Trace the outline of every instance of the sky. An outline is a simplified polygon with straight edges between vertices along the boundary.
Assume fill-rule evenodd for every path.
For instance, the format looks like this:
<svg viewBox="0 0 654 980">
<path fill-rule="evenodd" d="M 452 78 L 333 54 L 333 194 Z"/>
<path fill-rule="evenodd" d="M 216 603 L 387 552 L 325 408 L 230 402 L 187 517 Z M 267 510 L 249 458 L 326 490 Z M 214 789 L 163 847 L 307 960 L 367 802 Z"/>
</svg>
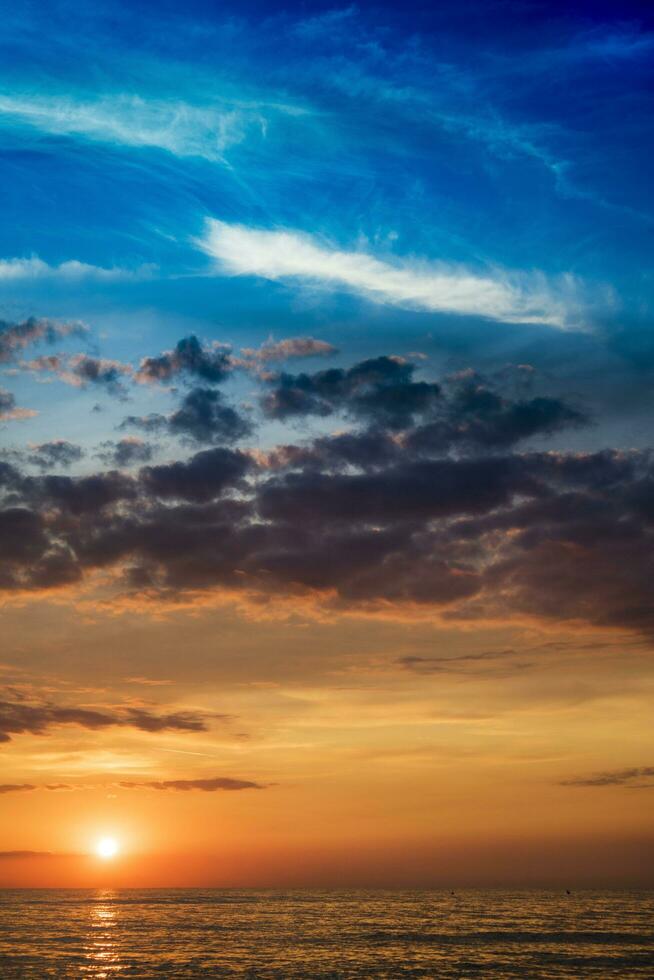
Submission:
<svg viewBox="0 0 654 980">
<path fill-rule="evenodd" d="M 7 8 L 0 46 L 0 593 L 3 639 L 0 654 L 0 885 L 457 886 L 464 885 L 651 886 L 654 849 L 653 640 L 654 463 L 650 446 L 654 404 L 652 115 L 654 19 L 646 4 L 495 0 L 397 4 L 56 2 Z M 116 859 L 100 861 L 94 847 L 106 835 L 121 845 Z"/>
</svg>

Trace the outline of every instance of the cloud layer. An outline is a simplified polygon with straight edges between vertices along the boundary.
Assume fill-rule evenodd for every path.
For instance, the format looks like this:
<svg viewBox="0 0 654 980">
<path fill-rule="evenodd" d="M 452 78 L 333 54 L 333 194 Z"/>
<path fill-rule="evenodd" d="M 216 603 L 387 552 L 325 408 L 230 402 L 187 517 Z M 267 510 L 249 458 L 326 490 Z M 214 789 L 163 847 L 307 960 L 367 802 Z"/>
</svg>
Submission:
<svg viewBox="0 0 654 980">
<path fill-rule="evenodd" d="M 117 595 L 151 601 L 206 601 L 214 595 L 266 605 L 277 598 L 343 611 L 405 616 L 410 609 L 460 620 L 523 617 L 650 631 L 654 626 L 651 597 L 654 517 L 650 503 L 654 471 L 648 451 L 575 453 L 540 449 L 532 442 L 588 424 L 582 411 L 559 397 L 533 392 L 533 374 L 524 367 L 501 372 L 493 379 L 468 370 L 436 380 L 418 380 L 414 363 L 386 354 L 345 367 L 298 374 L 267 372 L 261 380 L 261 412 L 276 420 L 334 416 L 346 428 L 263 450 L 227 447 L 252 432 L 249 424 L 225 402 L 217 387 L 193 388 L 182 395 L 180 407 L 169 416 L 128 417 L 123 424 L 181 435 L 202 448 L 188 457 L 143 466 L 135 473 L 116 468 L 78 476 L 47 472 L 29 476 L 11 456 L 0 467 L 4 507 L 0 512 L 3 570 L 0 586 L 7 595 L 76 588 L 90 576 L 111 573 Z M 149 446 L 135 439 L 101 446 L 100 457 L 113 466 L 137 466 L 149 458 Z"/>
</svg>

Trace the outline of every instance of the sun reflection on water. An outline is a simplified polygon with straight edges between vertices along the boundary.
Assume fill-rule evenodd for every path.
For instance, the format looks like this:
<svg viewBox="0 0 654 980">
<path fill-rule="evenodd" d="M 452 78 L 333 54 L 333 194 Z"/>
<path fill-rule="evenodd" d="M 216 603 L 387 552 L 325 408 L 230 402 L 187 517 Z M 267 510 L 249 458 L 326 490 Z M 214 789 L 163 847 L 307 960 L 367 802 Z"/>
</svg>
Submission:
<svg viewBox="0 0 654 980">
<path fill-rule="evenodd" d="M 114 890 L 104 889 L 97 892 L 95 900 L 89 909 L 89 933 L 85 950 L 87 961 L 82 968 L 84 975 L 102 980 L 115 976 L 123 967 L 120 961 L 115 931 L 119 923 L 119 907 L 116 902 L 117 895 Z"/>
</svg>

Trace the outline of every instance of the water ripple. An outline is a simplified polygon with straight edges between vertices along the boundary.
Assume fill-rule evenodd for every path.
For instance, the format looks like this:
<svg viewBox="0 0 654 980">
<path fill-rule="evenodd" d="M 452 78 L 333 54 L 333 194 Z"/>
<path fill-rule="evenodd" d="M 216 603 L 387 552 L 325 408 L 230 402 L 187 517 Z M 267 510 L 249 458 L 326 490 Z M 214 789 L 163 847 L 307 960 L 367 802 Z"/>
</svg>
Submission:
<svg viewBox="0 0 654 980">
<path fill-rule="evenodd" d="M 452 896 L 449 892 L 168 890 L 75 891 L 71 890 L 0 890 L 0 977 L 4 980 L 124 980 L 227 978 L 254 980 L 393 980 L 404 978 L 466 978 L 560 980 L 654 977 L 654 894 L 650 892 L 583 892 L 572 896 L 543 892 L 464 891 Z"/>
</svg>

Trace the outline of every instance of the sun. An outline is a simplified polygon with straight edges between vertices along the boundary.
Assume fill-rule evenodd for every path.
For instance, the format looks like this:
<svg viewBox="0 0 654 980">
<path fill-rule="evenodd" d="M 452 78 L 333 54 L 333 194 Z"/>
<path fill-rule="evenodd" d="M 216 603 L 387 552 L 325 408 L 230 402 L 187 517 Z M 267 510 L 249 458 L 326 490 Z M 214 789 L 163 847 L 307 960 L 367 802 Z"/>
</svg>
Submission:
<svg viewBox="0 0 654 980">
<path fill-rule="evenodd" d="M 120 849 L 118 841 L 114 838 L 110 837 L 103 837 L 97 842 L 95 850 L 98 857 L 107 860 L 115 857 L 118 853 Z"/>
</svg>

